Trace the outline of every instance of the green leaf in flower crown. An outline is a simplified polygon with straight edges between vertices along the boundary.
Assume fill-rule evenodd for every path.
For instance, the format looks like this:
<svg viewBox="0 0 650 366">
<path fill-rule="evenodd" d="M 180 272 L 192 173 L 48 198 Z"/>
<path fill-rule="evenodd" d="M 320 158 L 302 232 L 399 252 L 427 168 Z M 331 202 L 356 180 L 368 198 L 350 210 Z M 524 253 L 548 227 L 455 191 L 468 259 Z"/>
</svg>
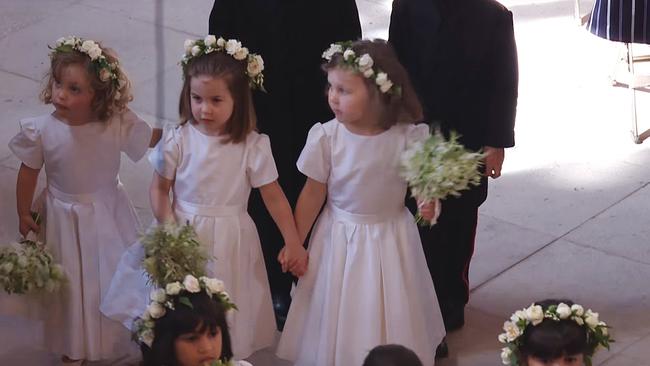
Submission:
<svg viewBox="0 0 650 366">
<path fill-rule="evenodd" d="M 191 309 L 194 309 L 193 305 L 189 299 L 188 297 L 182 296 L 181 298 L 180 296 L 178 302 L 187 306 Z"/>
</svg>

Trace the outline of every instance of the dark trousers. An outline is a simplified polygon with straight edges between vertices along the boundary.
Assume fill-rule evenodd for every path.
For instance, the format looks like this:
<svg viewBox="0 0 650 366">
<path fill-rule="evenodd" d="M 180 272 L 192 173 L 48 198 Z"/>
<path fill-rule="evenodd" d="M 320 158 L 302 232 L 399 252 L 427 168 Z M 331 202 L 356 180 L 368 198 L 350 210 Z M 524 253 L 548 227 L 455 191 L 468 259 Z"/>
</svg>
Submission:
<svg viewBox="0 0 650 366">
<path fill-rule="evenodd" d="M 442 202 L 442 211 L 437 223 L 432 228 L 420 227 L 420 234 L 426 259 L 434 285 L 445 323 L 449 322 L 450 317 L 460 315 L 469 299 L 469 281 L 468 277 L 470 264 L 474 249 L 478 215 L 478 207 L 474 204 L 461 199 L 452 198 Z"/>
</svg>

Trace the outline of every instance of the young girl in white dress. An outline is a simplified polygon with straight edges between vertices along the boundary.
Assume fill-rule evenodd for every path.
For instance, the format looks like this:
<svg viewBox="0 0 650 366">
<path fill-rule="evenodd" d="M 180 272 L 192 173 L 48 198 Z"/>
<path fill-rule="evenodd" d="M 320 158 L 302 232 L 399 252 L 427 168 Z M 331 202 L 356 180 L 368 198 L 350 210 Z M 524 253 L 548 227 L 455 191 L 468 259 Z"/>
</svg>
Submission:
<svg viewBox="0 0 650 366">
<path fill-rule="evenodd" d="M 334 44 L 323 55 L 329 83 L 328 100 L 336 118 L 326 123 L 317 123 L 311 129 L 297 166 L 308 178 L 298 201 L 295 212 L 299 235 L 305 238 L 324 203 L 324 208 L 314 226 L 309 244 L 309 267 L 305 275 L 299 280 L 278 349 L 277 355 L 303 366 L 338 366 L 361 365 L 369 351 L 379 344 L 401 344 L 413 350 L 425 365 L 434 365 L 434 350 L 445 334 L 444 328 L 433 285 L 427 267 L 414 218 L 404 205 L 408 183 L 398 175 L 400 156 L 410 142 L 426 139 L 430 131 L 426 124 L 413 125 L 422 118 L 421 108 L 407 75 L 391 48 L 383 40 Z M 422 204 L 421 213 L 426 220 L 433 218 L 437 202 Z"/>
<path fill-rule="evenodd" d="M 255 351 L 270 346 L 274 340 L 275 324 L 270 291 L 257 230 L 247 211 L 247 201 L 252 188 L 258 188 L 267 208 L 283 235 L 285 246 L 280 258 L 284 268 L 300 274 L 307 261 L 307 254 L 299 240 L 290 206 L 278 182 L 278 176 L 268 136 L 255 132 L 256 116 L 253 108 L 251 87 L 261 87 L 263 62 L 260 56 L 251 54 L 236 40 L 224 40 L 210 35 L 203 40 L 186 40 L 186 54 L 182 62 L 184 70 L 184 83 L 180 97 L 181 125 L 165 131 L 159 144 L 149 158 L 155 170 L 150 192 L 153 214 L 159 223 L 171 221 L 192 224 L 200 241 L 212 259 L 207 268 L 208 276 L 222 278 L 228 292 L 239 308 L 229 317 L 235 357 L 239 359 L 246 358 Z M 149 291 L 143 283 L 140 264 L 143 254 L 141 248 L 134 246 L 123 257 L 111 287 L 111 296 L 101 309 L 106 314 L 127 324 L 145 308 Z M 173 193 L 173 201 L 168 197 L 171 189 Z"/>
<path fill-rule="evenodd" d="M 103 316 L 99 308 L 121 254 L 138 236 L 138 223 L 136 214 L 118 177 L 122 151 L 134 162 L 142 158 L 151 142 L 152 129 L 125 106 L 132 99 L 130 83 L 113 52 L 90 40 L 68 37 L 59 39 L 52 49 L 48 82 L 41 94 L 42 101 L 55 105 L 54 113 L 20 120 L 20 132 L 8 143 L 11 150 L 22 161 L 17 180 L 17 201 L 20 233 L 25 236 L 30 231 L 39 232 L 57 262 L 62 264 L 69 281 L 61 290 L 45 297 L 43 307 L 46 347 L 63 356 L 63 362 L 108 359 L 125 351 L 123 345 L 130 335 L 119 324 Z M 36 206 L 44 225 L 38 225 L 30 215 L 39 171 L 44 166 L 48 185 Z"/>
</svg>

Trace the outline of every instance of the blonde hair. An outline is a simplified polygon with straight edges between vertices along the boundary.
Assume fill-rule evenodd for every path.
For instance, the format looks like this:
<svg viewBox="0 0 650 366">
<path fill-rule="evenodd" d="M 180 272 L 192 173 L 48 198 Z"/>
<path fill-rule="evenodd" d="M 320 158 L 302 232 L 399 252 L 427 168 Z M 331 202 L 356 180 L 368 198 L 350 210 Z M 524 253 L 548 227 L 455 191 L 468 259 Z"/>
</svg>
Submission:
<svg viewBox="0 0 650 366">
<path fill-rule="evenodd" d="M 192 119 L 190 88 L 192 78 L 203 75 L 215 78 L 221 78 L 225 81 L 234 101 L 233 111 L 224 128 L 224 142 L 238 143 L 244 141 L 247 135 L 256 128 L 256 116 L 253 104 L 252 93 L 249 83 L 249 78 L 246 73 L 246 64 L 223 52 L 211 52 L 191 59 L 184 69 L 184 81 L 179 102 L 180 123 L 183 124 Z"/>
<path fill-rule="evenodd" d="M 87 54 L 74 50 L 66 52 L 55 51 L 51 53 L 51 58 L 50 69 L 46 75 L 47 81 L 45 86 L 40 93 L 40 98 L 44 103 L 48 104 L 52 103 L 52 85 L 55 80 L 60 80 L 63 70 L 67 67 L 74 64 L 80 65 L 86 70 L 90 85 L 94 92 L 94 96 L 91 105 L 99 120 L 105 121 L 111 118 L 114 114 L 119 113 L 125 110 L 128 103 L 133 100 L 131 83 L 128 77 L 118 62 L 117 54 L 112 49 L 102 47 L 100 43 L 101 52 L 106 58 L 108 63 L 114 63 L 118 64 L 114 71 L 117 77 L 117 80 L 110 79 L 104 82 L 100 78 L 99 72 L 93 64 L 90 58 Z"/>
<path fill-rule="evenodd" d="M 342 53 L 337 53 L 332 56 L 331 60 L 322 65 L 323 70 L 327 71 L 336 68 L 343 68 L 355 71 L 363 80 L 372 98 L 378 98 L 380 103 L 384 110 L 380 114 L 380 126 L 387 129 L 398 123 L 409 124 L 423 121 L 423 110 L 406 70 L 400 63 L 391 45 L 384 40 L 376 39 L 374 40 L 361 40 L 353 42 L 351 46 L 356 55 L 368 54 L 374 62 L 374 66 L 386 73 L 394 85 L 398 86 L 401 91 L 400 93 L 381 93 L 374 80 L 364 77 L 359 71 L 347 66 Z"/>
</svg>

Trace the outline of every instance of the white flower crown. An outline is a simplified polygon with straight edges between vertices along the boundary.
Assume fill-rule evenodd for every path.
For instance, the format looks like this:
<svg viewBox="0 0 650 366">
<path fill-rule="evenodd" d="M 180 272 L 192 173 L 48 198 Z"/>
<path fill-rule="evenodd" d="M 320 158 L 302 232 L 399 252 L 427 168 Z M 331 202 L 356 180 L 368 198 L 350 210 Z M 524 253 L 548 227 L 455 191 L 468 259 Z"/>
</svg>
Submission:
<svg viewBox="0 0 650 366">
<path fill-rule="evenodd" d="M 216 296 L 218 301 L 223 305 L 226 310 L 237 309 L 236 305 L 232 303 L 222 281 L 215 278 L 209 278 L 204 276 L 197 278 L 191 275 L 186 275 L 182 283 L 178 281 L 167 284 L 164 289 L 160 288 L 151 291 L 150 295 L 151 303 L 140 318 L 136 319 L 133 326 L 134 338 L 137 342 L 151 347 L 155 336 L 154 332 L 155 320 L 163 317 L 166 313 L 167 309 L 174 310 L 174 298 L 177 297 L 179 303 L 192 308 L 193 306 L 189 299 L 183 293 L 200 293 L 203 289 L 210 298 Z"/>
<path fill-rule="evenodd" d="M 609 343 L 614 341 L 608 333 L 608 326 L 603 322 L 599 320 L 599 314 L 594 312 L 590 309 L 586 311 L 581 305 L 575 304 L 570 306 L 564 303 L 560 303 L 556 305 L 551 305 L 544 311 L 541 305 L 532 304 L 527 308 L 517 311 L 511 316 L 509 321 L 504 322 L 503 329 L 505 332 L 498 336 L 498 340 L 507 345 L 502 349 L 501 358 L 504 365 L 518 365 L 519 349 L 521 345 L 521 337 L 524 333 L 528 325 L 536 326 L 541 323 L 546 319 L 550 319 L 554 321 L 569 320 L 573 321 L 579 325 L 586 328 L 588 345 L 595 351 L 598 346 L 609 349 Z M 591 359 L 592 353 L 585 355 L 585 365 L 591 366 Z"/>
<path fill-rule="evenodd" d="M 247 64 L 246 70 L 246 74 L 249 78 L 251 88 L 256 89 L 264 90 L 263 84 L 264 80 L 262 72 L 264 69 L 264 62 L 261 56 L 250 52 L 246 47 L 242 47 L 241 42 L 235 39 L 226 40 L 221 37 L 217 38 L 213 35 L 209 35 L 202 39 L 195 40 L 189 39 L 184 42 L 185 52 L 182 56 L 181 65 L 185 68 L 191 59 L 217 51 L 226 53 L 239 61 L 246 60 Z"/>
<path fill-rule="evenodd" d="M 322 53 L 322 58 L 328 61 L 332 59 L 335 54 L 342 54 L 344 63 L 360 73 L 365 77 L 373 80 L 383 94 L 384 93 L 399 95 L 401 94 L 401 88 L 393 83 L 389 78 L 387 74 L 374 66 L 374 61 L 370 55 L 366 53 L 358 57 L 352 48 L 352 42 L 346 41 L 348 42 L 339 42 L 331 44 L 329 48 Z"/>
<path fill-rule="evenodd" d="M 49 56 L 52 57 L 57 53 L 77 51 L 87 55 L 91 60 L 92 64 L 95 68 L 100 80 L 104 82 L 112 81 L 118 87 L 114 97 L 115 101 L 121 99 L 121 90 L 126 86 L 126 80 L 118 77 L 119 62 L 109 63 L 100 46 L 94 40 L 85 40 L 82 38 L 74 36 L 60 37 L 56 42 L 54 47 L 49 47 L 52 51 Z"/>
</svg>

